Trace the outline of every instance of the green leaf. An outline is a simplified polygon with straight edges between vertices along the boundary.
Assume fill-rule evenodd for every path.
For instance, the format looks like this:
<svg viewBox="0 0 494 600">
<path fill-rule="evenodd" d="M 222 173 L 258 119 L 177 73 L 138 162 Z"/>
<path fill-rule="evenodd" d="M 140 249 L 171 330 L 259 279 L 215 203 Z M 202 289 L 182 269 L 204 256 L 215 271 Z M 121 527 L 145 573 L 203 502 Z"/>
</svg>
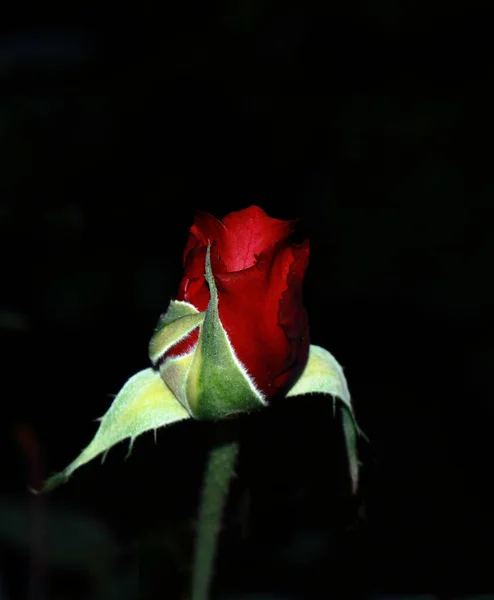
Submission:
<svg viewBox="0 0 494 600">
<path fill-rule="evenodd" d="M 358 435 L 363 435 L 359 428 L 355 418 L 348 386 L 342 368 L 334 356 L 322 347 L 311 345 L 307 364 L 302 374 L 288 393 L 286 397 L 317 393 L 331 395 L 333 399 L 333 410 L 335 406 L 335 399 L 340 400 L 342 409 L 343 428 L 352 484 L 352 490 L 355 494 L 358 483 L 359 466 L 357 450 L 357 441 Z"/>
<path fill-rule="evenodd" d="M 146 369 L 139 372 L 129 379 L 114 400 L 111 406 L 102 419 L 97 433 L 91 442 L 74 461 L 60 473 L 55 475 L 47 480 L 44 485 L 42 491 L 49 491 L 67 480 L 74 471 L 100 454 L 105 453 L 113 446 L 126 438 L 130 438 L 129 454 L 136 437 L 143 433 L 190 417 L 189 413 L 177 400 L 171 391 L 162 380 L 160 374 L 152 369 Z"/>
</svg>

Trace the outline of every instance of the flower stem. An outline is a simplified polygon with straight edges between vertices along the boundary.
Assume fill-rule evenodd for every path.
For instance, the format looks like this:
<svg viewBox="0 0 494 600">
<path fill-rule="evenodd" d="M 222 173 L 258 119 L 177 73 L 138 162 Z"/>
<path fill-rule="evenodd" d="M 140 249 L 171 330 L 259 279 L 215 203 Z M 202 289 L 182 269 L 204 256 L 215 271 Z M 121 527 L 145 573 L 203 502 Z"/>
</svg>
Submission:
<svg viewBox="0 0 494 600">
<path fill-rule="evenodd" d="M 238 441 L 230 441 L 212 448 L 208 457 L 204 477 L 198 518 L 196 544 L 192 578 L 192 600 L 207 600 L 211 582 L 223 512 L 228 493 L 230 480 L 233 473 L 238 449 Z"/>
</svg>

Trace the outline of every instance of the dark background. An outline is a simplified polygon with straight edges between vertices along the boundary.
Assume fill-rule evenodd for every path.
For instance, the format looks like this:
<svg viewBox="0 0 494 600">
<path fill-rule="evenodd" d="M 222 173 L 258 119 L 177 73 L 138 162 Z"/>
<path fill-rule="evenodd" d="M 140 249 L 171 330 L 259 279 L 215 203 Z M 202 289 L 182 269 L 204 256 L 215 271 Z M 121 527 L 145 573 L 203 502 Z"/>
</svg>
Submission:
<svg viewBox="0 0 494 600">
<path fill-rule="evenodd" d="M 315 3 L 240 1 L 200 7 L 188 2 L 153 9 L 149 4 L 101 16 L 101 23 L 76 11 L 59 27 L 61 14 L 44 12 L 50 27 L 1 29 L 0 35 L 0 254 L 2 265 L 0 308 L 1 382 L 0 599 L 185 599 L 201 474 L 207 449 L 215 435 L 213 425 L 189 422 L 159 432 L 156 447 L 150 434 L 141 437 L 126 462 L 124 444 L 111 451 L 103 467 L 97 460 L 78 471 L 68 483 L 40 501 L 25 490 L 66 465 L 89 441 L 114 395 L 130 375 L 148 365 L 147 344 L 156 322 L 180 281 L 182 250 L 197 208 L 219 216 L 257 203 L 275 218 L 300 217 L 301 232 L 311 239 L 311 261 L 304 288 L 313 342 L 330 349 L 346 369 L 359 423 L 371 440 L 361 445 L 362 481 L 358 498 L 350 498 L 340 427 L 326 398 L 295 399 L 238 422 L 243 444 L 220 548 L 215 588 L 218 598 L 395 598 L 399 594 L 425 592 L 444 598 L 493 590 L 492 391 L 492 162 L 491 21 L 482 3 L 399 2 L 349 3 L 326 9 Z M 31 558 L 39 526 L 45 528 L 40 560 Z"/>
</svg>

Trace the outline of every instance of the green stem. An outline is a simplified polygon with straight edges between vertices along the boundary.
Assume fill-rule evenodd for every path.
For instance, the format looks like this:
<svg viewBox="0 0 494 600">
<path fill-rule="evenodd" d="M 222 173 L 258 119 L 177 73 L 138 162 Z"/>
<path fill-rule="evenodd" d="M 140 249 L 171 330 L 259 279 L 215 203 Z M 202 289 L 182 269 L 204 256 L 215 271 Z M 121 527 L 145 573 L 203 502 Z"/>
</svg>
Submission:
<svg viewBox="0 0 494 600">
<path fill-rule="evenodd" d="M 204 476 L 198 519 L 196 543 L 192 579 L 192 600 L 207 600 L 212 577 L 217 545 L 225 503 L 228 493 L 230 480 L 233 473 L 238 449 L 238 442 L 232 441 L 216 446 L 210 451 Z"/>
</svg>

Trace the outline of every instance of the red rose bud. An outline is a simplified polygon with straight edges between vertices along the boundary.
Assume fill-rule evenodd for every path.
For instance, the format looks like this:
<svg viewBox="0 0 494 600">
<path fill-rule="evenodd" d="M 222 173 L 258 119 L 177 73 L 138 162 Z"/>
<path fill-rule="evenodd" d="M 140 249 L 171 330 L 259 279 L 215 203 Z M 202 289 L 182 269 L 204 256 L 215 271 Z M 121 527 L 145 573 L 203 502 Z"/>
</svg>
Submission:
<svg viewBox="0 0 494 600">
<path fill-rule="evenodd" d="M 296 245 L 288 239 L 294 228 L 294 221 L 273 220 L 259 207 L 253 206 L 227 215 L 221 222 L 207 213 L 199 213 L 190 231 L 184 255 L 185 274 L 180 285 L 178 298 L 170 303 L 169 309 L 160 321 L 150 344 L 150 357 L 155 367 L 159 369 L 164 381 L 194 418 L 215 419 L 261 407 L 267 398 L 286 392 L 301 373 L 307 361 L 309 346 L 308 321 L 302 302 L 302 283 L 309 256 L 308 241 Z"/>
<path fill-rule="evenodd" d="M 184 254 L 185 274 L 180 284 L 177 298 L 171 301 L 167 311 L 160 319 L 150 343 L 149 352 L 153 367 L 139 372 L 128 380 L 101 421 L 94 439 L 66 469 L 46 482 L 44 490 L 50 489 L 69 477 L 73 471 L 122 440 L 130 437 L 130 449 L 137 435 L 187 418 L 218 419 L 240 412 L 247 412 L 260 408 L 275 395 L 293 396 L 319 393 L 338 398 L 343 412 L 343 425 L 354 491 L 358 480 L 357 436 L 361 433 L 356 422 L 345 377 L 339 364 L 329 352 L 316 346 L 309 347 L 308 319 L 302 303 L 302 284 L 309 257 L 308 241 L 296 245 L 289 240 L 296 222 L 272 219 L 257 206 L 229 214 L 221 221 L 205 213 L 198 213 L 190 231 Z"/>
</svg>

